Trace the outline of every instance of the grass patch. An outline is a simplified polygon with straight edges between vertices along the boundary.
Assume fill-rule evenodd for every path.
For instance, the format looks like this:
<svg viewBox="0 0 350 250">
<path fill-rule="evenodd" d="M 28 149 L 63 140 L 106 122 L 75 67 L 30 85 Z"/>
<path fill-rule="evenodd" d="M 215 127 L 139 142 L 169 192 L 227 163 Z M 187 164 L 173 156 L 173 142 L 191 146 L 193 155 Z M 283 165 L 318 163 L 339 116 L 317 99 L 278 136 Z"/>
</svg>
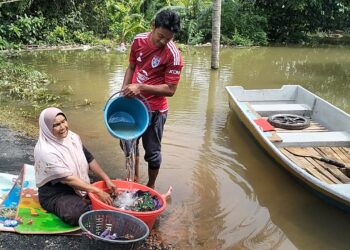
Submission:
<svg viewBox="0 0 350 250">
<path fill-rule="evenodd" d="M 13 106 L 5 105 L 1 105 L 0 108 L 0 123 L 14 131 L 22 133 L 27 136 L 34 137 L 32 138 L 37 138 L 39 130 L 38 125 L 37 118 L 35 122 L 33 117 L 28 117 L 28 113 Z"/>
<path fill-rule="evenodd" d="M 63 92 L 66 87 L 62 86 L 62 91 L 58 91 L 59 93 L 53 93 L 48 89 L 49 85 L 54 83 L 54 81 L 49 79 L 47 75 L 35 70 L 30 67 L 20 64 L 16 64 L 6 61 L 5 57 L 0 57 L 0 123 L 16 131 L 22 132 L 26 135 L 33 137 L 37 137 L 38 133 L 38 116 L 43 109 L 49 106 L 61 107 L 62 100 L 69 93 Z"/>
</svg>

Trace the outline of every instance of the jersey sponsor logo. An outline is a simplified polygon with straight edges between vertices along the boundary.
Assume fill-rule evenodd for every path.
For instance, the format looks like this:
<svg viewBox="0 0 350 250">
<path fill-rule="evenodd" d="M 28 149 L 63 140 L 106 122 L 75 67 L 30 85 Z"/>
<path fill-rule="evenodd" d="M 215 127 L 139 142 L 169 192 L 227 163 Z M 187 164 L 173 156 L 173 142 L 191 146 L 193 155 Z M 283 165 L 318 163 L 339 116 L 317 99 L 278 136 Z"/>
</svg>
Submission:
<svg viewBox="0 0 350 250">
<path fill-rule="evenodd" d="M 143 71 L 137 72 L 137 82 L 139 83 L 143 83 L 149 79 L 147 72 L 145 70 L 141 70 Z"/>
<path fill-rule="evenodd" d="M 156 68 L 160 63 L 160 57 L 156 56 L 155 55 L 152 59 L 151 64 L 152 68 Z"/>
<path fill-rule="evenodd" d="M 177 70 L 169 70 L 169 72 L 167 73 L 171 74 L 180 75 L 181 71 Z"/>
</svg>

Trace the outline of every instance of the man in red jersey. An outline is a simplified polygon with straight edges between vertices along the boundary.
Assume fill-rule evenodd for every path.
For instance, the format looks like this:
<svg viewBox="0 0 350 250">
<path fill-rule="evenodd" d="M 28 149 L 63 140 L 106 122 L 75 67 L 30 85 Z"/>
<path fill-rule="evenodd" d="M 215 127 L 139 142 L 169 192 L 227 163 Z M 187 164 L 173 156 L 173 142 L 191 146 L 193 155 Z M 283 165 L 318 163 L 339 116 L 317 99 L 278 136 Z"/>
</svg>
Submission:
<svg viewBox="0 0 350 250">
<path fill-rule="evenodd" d="M 165 122 L 167 117 L 168 105 L 166 97 L 170 97 L 175 94 L 183 65 L 183 60 L 180 52 L 172 40 L 174 36 L 180 29 L 180 18 L 178 14 L 171 10 L 163 10 L 156 15 L 152 31 L 136 35 L 132 44 L 129 59 L 129 65 L 125 73 L 122 90 L 124 95 L 132 97 L 142 94 L 147 100 L 150 105 L 151 110 L 150 125 L 146 131 L 141 137 L 145 153 L 144 159 L 148 164 L 148 175 L 149 179 L 147 185 L 149 187 L 154 188 L 156 179 L 157 178 L 162 159 L 161 152 L 161 141 Z M 137 143 L 135 166 L 135 181 L 139 181 L 139 160 L 138 143 L 140 138 L 138 138 Z"/>
</svg>

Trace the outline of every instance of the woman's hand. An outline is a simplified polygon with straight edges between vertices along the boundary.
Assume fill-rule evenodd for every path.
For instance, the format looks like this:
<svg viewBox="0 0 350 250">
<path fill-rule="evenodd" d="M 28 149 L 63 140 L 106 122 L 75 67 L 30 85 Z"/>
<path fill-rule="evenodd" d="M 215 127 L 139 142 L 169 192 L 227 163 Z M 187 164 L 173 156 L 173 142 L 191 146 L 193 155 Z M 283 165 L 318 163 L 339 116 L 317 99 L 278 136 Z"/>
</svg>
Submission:
<svg viewBox="0 0 350 250">
<path fill-rule="evenodd" d="M 112 194 L 116 196 L 118 192 L 117 191 L 117 186 L 109 179 L 105 181 L 107 187 L 111 194 Z"/>
<path fill-rule="evenodd" d="M 96 193 L 98 195 L 100 200 L 104 203 L 111 206 L 112 204 L 113 206 L 113 201 L 110 195 L 110 194 L 107 193 L 100 189 L 97 189 L 99 190 L 93 193 Z"/>
<path fill-rule="evenodd" d="M 89 163 L 90 169 L 91 170 L 98 176 L 103 180 L 105 181 L 107 187 L 111 193 L 116 195 L 117 193 L 117 189 L 116 185 L 112 182 L 108 175 L 104 172 L 96 160 L 94 159 L 93 161 Z"/>
</svg>

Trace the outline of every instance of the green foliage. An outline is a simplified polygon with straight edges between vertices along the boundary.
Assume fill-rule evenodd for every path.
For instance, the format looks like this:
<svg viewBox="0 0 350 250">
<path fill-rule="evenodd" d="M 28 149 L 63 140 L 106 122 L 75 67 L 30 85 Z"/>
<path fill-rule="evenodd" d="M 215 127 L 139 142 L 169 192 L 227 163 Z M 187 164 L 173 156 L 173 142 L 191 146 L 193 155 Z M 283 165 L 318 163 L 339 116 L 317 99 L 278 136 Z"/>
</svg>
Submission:
<svg viewBox="0 0 350 250">
<path fill-rule="evenodd" d="M 96 45 L 100 45 L 104 47 L 110 47 L 108 48 L 116 47 L 116 42 L 110 39 L 98 39 L 94 42 Z"/>
<path fill-rule="evenodd" d="M 79 44 L 95 44 L 97 40 L 92 31 L 80 32 L 82 31 L 74 31 L 73 34 L 73 41 Z"/>
<path fill-rule="evenodd" d="M 45 18 L 41 16 L 27 16 L 27 13 L 22 16 L 16 16 L 16 19 L 12 22 L 5 23 L 0 25 L 0 34 L 3 41 L 8 41 L 15 42 L 21 44 L 33 44 L 42 39 L 42 34 L 43 34 Z M 5 46 L 7 45 L 2 45 Z"/>
<path fill-rule="evenodd" d="M 212 1 L 204 0 L 205 1 L 197 0 L 180 0 L 176 1 L 171 1 L 172 6 L 169 5 L 157 10 L 160 11 L 168 8 L 178 12 L 180 16 L 181 20 L 181 29 L 179 33 L 176 38 L 182 43 L 191 44 L 191 45 L 206 42 L 207 33 L 203 33 L 204 30 L 203 25 L 200 21 L 199 17 L 203 16 L 203 12 L 207 14 L 211 17 L 211 12 L 209 13 L 206 11 L 212 6 Z M 154 20 L 155 14 L 153 18 Z"/>
<path fill-rule="evenodd" d="M 10 48 L 10 44 L 6 41 L 8 40 L 6 40 L 0 36 L 0 50 L 4 50 L 5 49 Z"/>
<path fill-rule="evenodd" d="M 130 42 L 136 34 L 151 29 L 150 25 L 158 11 L 167 8 L 175 9 L 181 15 L 181 31 L 176 35 L 176 39 L 183 43 L 190 44 L 211 42 L 212 0 L 108 0 L 104 1 L 98 0 L 87 1 L 83 0 L 22 0 L 0 5 L 0 49 L 17 48 L 22 45 L 33 44 L 68 44 L 73 43 L 88 44 L 96 44 L 97 40 L 107 38 L 114 39 L 118 42 Z M 269 41 L 287 43 L 303 43 L 308 42 L 308 36 L 317 32 L 323 32 L 327 33 L 337 30 L 350 32 L 350 8 L 348 0 L 314 0 L 310 1 L 298 0 L 287 1 L 283 0 L 272 1 L 266 0 L 222 0 L 221 33 L 223 42 L 227 44 L 241 44 L 266 45 Z"/>
<path fill-rule="evenodd" d="M 212 20 L 212 4 L 211 4 L 204 7 L 199 11 L 197 20 L 198 24 L 198 31 L 199 29 L 203 37 L 203 41 L 201 42 L 211 42 L 211 36 L 212 28 L 211 30 Z"/>
<path fill-rule="evenodd" d="M 144 1 L 142 0 L 127 1 L 107 0 L 106 2 L 107 6 L 109 21 L 110 19 L 110 24 L 109 29 L 112 36 L 121 42 L 131 41 L 135 34 L 146 30 L 144 15 L 141 11 L 141 7 Z"/>
<path fill-rule="evenodd" d="M 9 3 L 4 3 L 0 4 L 0 10 L 1 14 L 0 17 L 2 16 L 6 19 L 10 17 L 10 18 L 14 16 L 19 15 L 19 16 L 24 14 L 27 13 L 28 9 L 31 5 L 33 1 L 34 0 L 20 0 L 22 1 L 18 1 Z M 0 1 L 3 2 L 5 1 Z"/>
<path fill-rule="evenodd" d="M 205 40 L 204 41 L 204 36 L 201 31 L 198 31 L 197 29 L 197 33 L 195 33 L 191 34 L 191 35 L 188 40 L 188 44 L 190 45 L 194 45 L 203 43 Z"/>
<path fill-rule="evenodd" d="M 248 2 L 247 3 L 243 3 L 232 1 L 224 1 L 222 8 L 222 34 L 229 38 L 232 38 L 232 43 L 236 45 L 265 45 L 268 43 L 267 36 L 265 31 L 267 26 L 267 22 L 266 18 L 262 15 L 258 15 L 254 9 L 254 5 Z"/>
<path fill-rule="evenodd" d="M 242 36 L 238 33 L 235 33 L 232 37 L 232 44 L 235 45 L 249 46 L 253 45 L 253 42 L 249 39 L 246 38 Z"/>
<path fill-rule="evenodd" d="M 23 43 L 27 44 L 31 44 L 36 42 L 42 39 L 42 32 L 44 27 L 43 25 L 45 21 L 45 18 L 41 16 L 36 17 L 34 16 L 27 16 L 25 13 L 24 16 L 20 16 L 14 24 L 15 28 L 17 28 L 18 29 L 20 33 L 19 37 Z"/>
<path fill-rule="evenodd" d="M 66 40 L 67 33 L 67 29 L 66 27 L 56 26 L 54 30 L 49 32 L 48 33 L 46 38 L 48 43 L 51 44 L 55 44 L 64 43 Z"/>
<path fill-rule="evenodd" d="M 270 40 L 278 42 L 305 43 L 308 33 L 314 33 L 320 31 L 339 30 L 345 30 L 349 28 L 350 18 L 350 12 L 348 0 L 321 0 L 305 1 L 301 0 L 283 1 L 278 1 L 256 0 L 254 6 L 267 17 L 268 23 L 268 27 L 266 30 Z"/>
</svg>

